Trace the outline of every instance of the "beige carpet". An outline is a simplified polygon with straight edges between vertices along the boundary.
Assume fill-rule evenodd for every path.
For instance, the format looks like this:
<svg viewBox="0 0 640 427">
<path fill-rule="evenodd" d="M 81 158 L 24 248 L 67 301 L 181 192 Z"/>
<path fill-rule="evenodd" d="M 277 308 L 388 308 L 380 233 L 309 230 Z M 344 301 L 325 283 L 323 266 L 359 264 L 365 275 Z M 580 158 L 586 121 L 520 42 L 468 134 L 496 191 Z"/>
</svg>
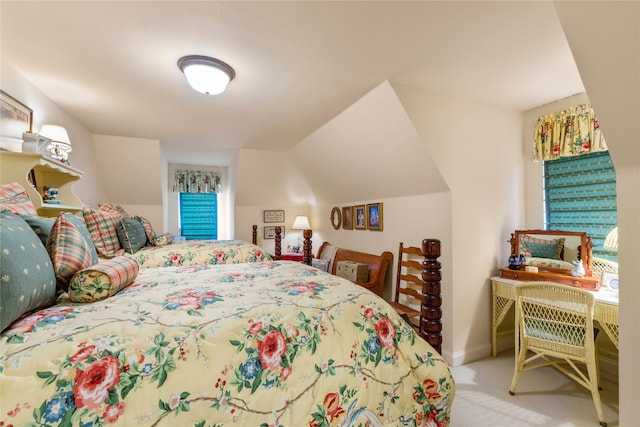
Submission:
<svg viewBox="0 0 640 427">
<path fill-rule="evenodd" d="M 505 351 L 496 358 L 491 357 L 451 369 L 456 383 L 456 395 L 452 408 L 451 427 L 481 426 L 510 427 L 531 426 L 560 427 L 575 427 L 590 426 L 599 427 L 599 422 L 590 392 L 550 367 L 522 373 L 516 395 L 509 395 L 508 390 L 512 379 L 514 364 L 513 351 Z M 602 377 L 601 399 L 608 427 L 618 427 L 618 383 Z"/>
</svg>

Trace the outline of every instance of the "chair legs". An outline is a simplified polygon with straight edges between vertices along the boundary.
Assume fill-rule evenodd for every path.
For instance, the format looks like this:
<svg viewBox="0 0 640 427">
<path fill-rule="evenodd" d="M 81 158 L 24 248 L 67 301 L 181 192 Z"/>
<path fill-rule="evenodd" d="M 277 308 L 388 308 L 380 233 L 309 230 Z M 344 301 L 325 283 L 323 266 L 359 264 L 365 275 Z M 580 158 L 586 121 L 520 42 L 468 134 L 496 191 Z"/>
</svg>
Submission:
<svg viewBox="0 0 640 427">
<path fill-rule="evenodd" d="M 509 395 L 515 395 L 516 390 L 522 371 L 529 370 L 544 366 L 552 366 L 564 374 L 573 379 L 590 391 L 599 420 L 599 424 L 604 427 L 608 426 L 605 420 L 599 389 L 600 376 L 597 367 L 597 363 L 595 359 L 586 364 L 587 371 L 587 375 L 578 370 L 574 363 L 568 360 L 556 359 L 549 358 L 543 354 L 536 353 L 527 359 L 528 350 L 524 348 L 519 351 L 516 348 L 516 362 L 514 370 L 514 374 L 509 391 Z M 566 364 L 567 362 L 575 372 L 575 373 L 560 364 Z M 542 359 L 544 360 L 533 363 L 536 359 Z"/>
</svg>

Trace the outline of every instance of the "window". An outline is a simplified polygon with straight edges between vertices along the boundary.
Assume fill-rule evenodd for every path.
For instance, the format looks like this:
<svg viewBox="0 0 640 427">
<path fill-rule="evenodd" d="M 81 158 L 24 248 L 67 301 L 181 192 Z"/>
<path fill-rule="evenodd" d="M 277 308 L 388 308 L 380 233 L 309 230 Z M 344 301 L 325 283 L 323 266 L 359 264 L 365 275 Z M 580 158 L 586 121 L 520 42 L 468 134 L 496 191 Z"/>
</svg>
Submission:
<svg viewBox="0 0 640 427">
<path fill-rule="evenodd" d="M 608 151 L 600 151 L 592 153 L 568 157 L 564 157 L 544 163 L 545 228 L 572 231 L 584 231 L 592 238 L 593 250 L 593 256 L 617 261 L 617 252 L 604 249 L 603 244 L 607 235 L 617 224 L 616 177 L 615 170 Z"/>
<path fill-rule="evenodd" d="M 186 240 L 205 239 L 217 239 L 217 193 L 180 193 L 180 224 L 181 234 Z"/>
</svg>

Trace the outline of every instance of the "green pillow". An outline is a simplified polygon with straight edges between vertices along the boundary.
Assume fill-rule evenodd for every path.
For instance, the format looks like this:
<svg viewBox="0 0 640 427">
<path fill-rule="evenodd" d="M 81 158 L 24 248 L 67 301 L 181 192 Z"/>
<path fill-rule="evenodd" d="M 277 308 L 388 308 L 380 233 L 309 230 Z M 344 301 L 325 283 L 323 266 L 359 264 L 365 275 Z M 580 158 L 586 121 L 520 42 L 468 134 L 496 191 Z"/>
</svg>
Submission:
<svg viewBox="0 0 640 427">
<path fill-rule="evenodd" d="M 144 227 L 138 220 L 131 218 L 122 218 L 120 223 L 117 226 L 117 232 L 120 243 L 126 252 L 133 254 L 146 245 L 147 241 L 147 236 Z"/>
<path fill-rule="evenodd" d="M 50 306 L 55 303 L 56 295 L 56 278 L 51 261 L 46 249 L 40 239 L 27 223 L 17 215 L 9 211 L 1 211 L 0 216 L 0 267 L 1 274 L 0 285 L 0 326 L 2 331 L 23 314 L 36 309 Z"/>
<path fill-rule="evenodd" d="M 31 227 L 41 240 L 44 246 L 46 246 L 47 239 L 51 231 L 51 229 L 55 221 L 55 218 L 46 218 L 37 216 L 27 215 L 20 215 L 20 217 L 26 221 Z"/>
<path fill-rule="evenodd" d="M 544 258 L 553 259 L 559 259 L 559 250 L 558 243 L 551 243 L 531 242 L 531 241 L 524 244 L 530 252 L 532 257 Z"/>
</svg>

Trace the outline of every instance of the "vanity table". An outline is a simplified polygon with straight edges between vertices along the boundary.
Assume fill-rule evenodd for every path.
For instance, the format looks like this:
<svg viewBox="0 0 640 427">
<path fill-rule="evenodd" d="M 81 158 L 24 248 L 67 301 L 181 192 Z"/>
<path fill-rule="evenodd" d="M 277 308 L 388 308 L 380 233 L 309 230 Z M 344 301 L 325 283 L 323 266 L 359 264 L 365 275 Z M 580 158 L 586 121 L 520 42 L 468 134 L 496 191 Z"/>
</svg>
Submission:
<svg viewBox="0 0 640 427">
<path fill-rule="evenodd" d="M 492 291 L 492 304 L 493 308 L 492 319 L 492 355 L 497 357 L 497 340 L 500 336 L 508 334 L 513 334 L 513 331 L 503 332 L 498 331 L 499 326 L 504 320 L 510 308 L 514 305 L 515 299 L 515 290 L 517 286 L 527 283 L 526 281 L 515 280 L 503 277 L 491 277 Z M 598 322 L 602 329 L 607 335 L 615 346 L 618 348 L 618 292 L 603 287 L 598 290 L 590 290 L 594 293 L 595 299 L 594 320 Z"/>
</svg>

